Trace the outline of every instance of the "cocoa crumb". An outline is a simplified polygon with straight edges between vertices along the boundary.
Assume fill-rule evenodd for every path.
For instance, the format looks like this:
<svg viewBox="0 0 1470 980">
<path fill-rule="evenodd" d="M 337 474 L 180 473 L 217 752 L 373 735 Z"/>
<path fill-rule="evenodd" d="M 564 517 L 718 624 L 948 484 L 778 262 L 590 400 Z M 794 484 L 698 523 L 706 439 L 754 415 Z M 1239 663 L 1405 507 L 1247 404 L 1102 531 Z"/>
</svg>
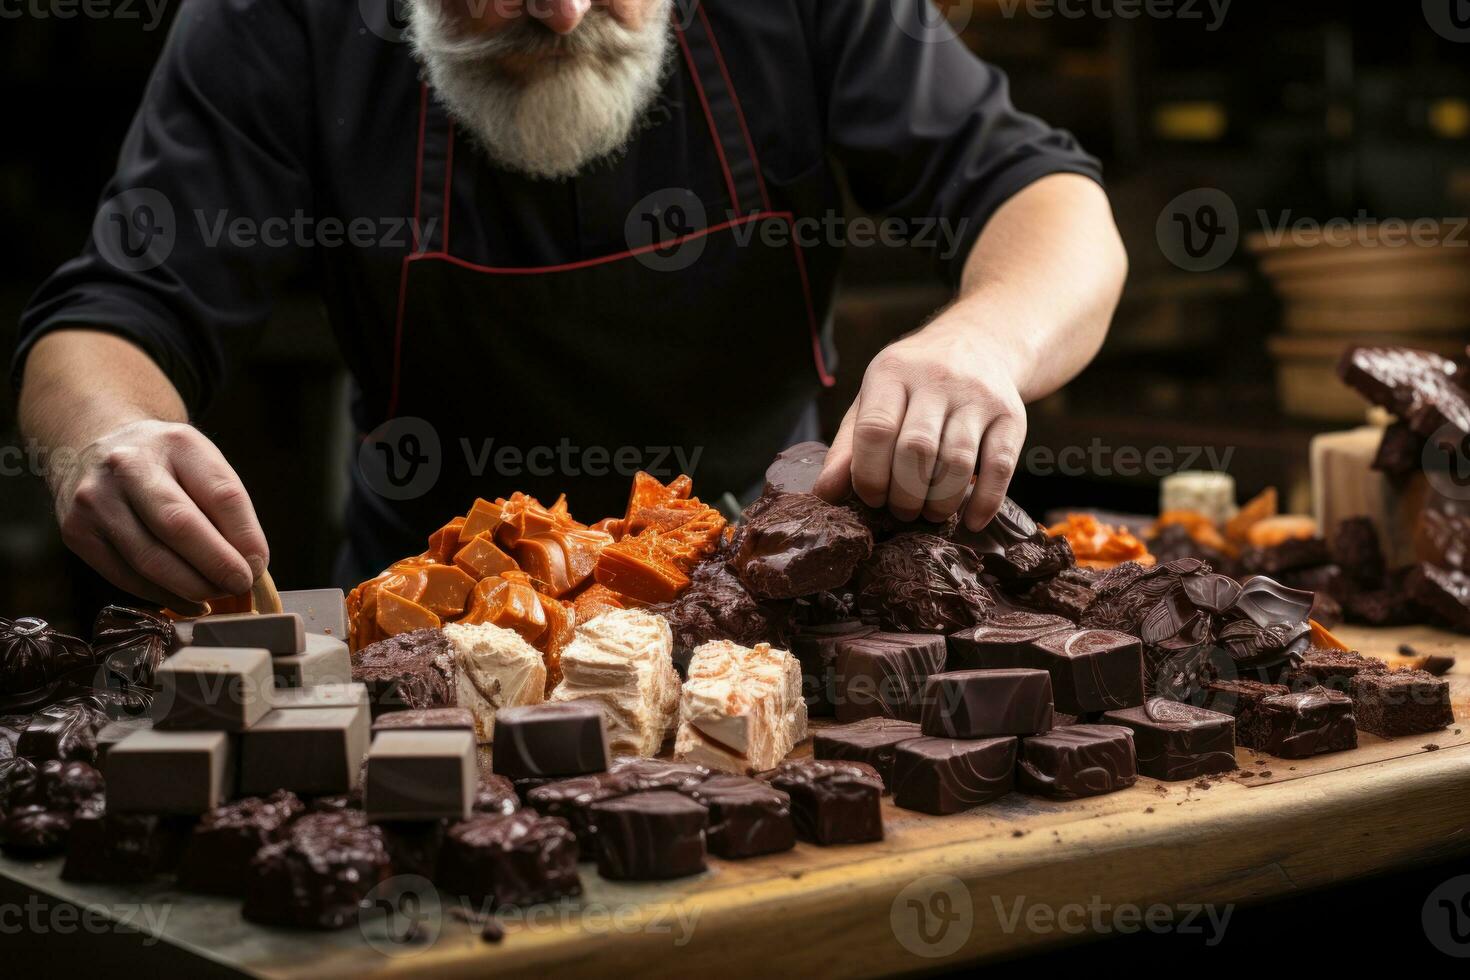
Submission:
<svg viewBox="0 0 1470 980">
<path fill-rule="evenodd" d="M 1260 774 L 1262 778 L 1269 778 L 1273 775 L 1272 771 L 1268 770 L 1263 770 Z M 1290 767 L 1294 769 L 1296 767 Z"/>
<path fill-rule="evenodd" d="M 1147 814 L 1151 814 L 1155 812 L 1154 807 L 1150 806 L 1143 811 Z"/>
<path fill-rule="evenodd" d="M 1014 838 L 1019 838 L 1024 837 L 1026 832 L 1023 830 L 1018 829 L 1011 832 L 1013 833 L 1010 835 Z"/>
<path fill-rule="evenodd" d="M 1440 746 L 1434 743 L 1430 743 L 1423 746 L 1424 750 L 1429 752 L 1438 751 L 1440 748 Z"/>
<path fill-rule="evenodd" d="M 1257 775 L 1254 771 L 1246 770 L 1239 773 L 1240 778 L 1252 778 Z"/>
<path fill-rule="evenodd" d="M 1207 779 L 1202 777 L 1193 784 L 1193 787 L 1202 790 L 1209 790 L 1212 788 L 1212 784 Z"/>
<path fill-rule="evenodd" d="M 500 922 L 494 917 L 490 917 L 486 921 L 481 933 L 482 940 L 488 943 L 493 943 L 498 944 L 504 939 L 505 935 L 504 929 Z"/>
</svg>

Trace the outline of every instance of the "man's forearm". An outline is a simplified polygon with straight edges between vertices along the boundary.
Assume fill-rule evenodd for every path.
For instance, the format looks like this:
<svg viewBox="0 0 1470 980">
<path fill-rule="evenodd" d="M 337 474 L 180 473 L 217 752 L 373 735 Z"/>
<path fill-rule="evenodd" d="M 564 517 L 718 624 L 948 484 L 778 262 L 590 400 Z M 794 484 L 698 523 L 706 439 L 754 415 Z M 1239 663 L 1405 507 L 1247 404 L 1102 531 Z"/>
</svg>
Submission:
<svg viewBox="0 0 1470 980">
<path fill-rule="evenodd" d="M 1023 400 L 1031 402 L 1051 394 L 1078 374 L 1098 352 L 1118 302 L 1127 272 L 1127 259 L 1106 195 L 1096 183 L 1080 175 L 1060 174 L 1044 178 L 1015 195 L 992 216 L 968 258 L 958 299 L 931 327 L 942 330 L 974 330 L 982 343 L 1006 360 Z"/>
</svg>

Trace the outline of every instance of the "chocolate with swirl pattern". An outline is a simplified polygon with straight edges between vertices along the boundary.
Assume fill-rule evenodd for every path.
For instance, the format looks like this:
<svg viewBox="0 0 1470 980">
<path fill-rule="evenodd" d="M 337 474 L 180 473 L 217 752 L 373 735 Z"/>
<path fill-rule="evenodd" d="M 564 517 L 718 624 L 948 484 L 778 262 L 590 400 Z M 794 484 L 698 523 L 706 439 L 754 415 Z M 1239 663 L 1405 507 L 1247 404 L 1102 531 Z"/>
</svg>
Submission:
<svg viewBox="0 0 1470 980">
<path fill-rule="evenodd" d="M 1014 788 L 1018 740 L 1014 737 L 979 739 L 954 739 L 925 737 L 904 742 L 896 747 L 893 780 L 893 801 L 900 807 L 937 815 L 953 814 L 999 799 Z"/>
<path fill-rule="evenodd" d="M 1137 777 L 1137 766 L 1132 731 L 1121 726 L 1082 724 L 1056 728 L 1045 734 L 1028 737 L 1021 740 L 1017 778 L 1018 788 L 1024 792 L 1054 799 L 1075 799 L 1112 793 L 1133 785 Z"/>
<path fill-rule="evenodd" d="M 1126 727 L 1133 732 L 1139 774 L 1166 781 L 1181 781 L 1235 770 L 1235 719 L 1230 715 L 1160 698 L 1154 698 L 1141 706 L 1105 712 L 1102 723 Z"/>
</svg>

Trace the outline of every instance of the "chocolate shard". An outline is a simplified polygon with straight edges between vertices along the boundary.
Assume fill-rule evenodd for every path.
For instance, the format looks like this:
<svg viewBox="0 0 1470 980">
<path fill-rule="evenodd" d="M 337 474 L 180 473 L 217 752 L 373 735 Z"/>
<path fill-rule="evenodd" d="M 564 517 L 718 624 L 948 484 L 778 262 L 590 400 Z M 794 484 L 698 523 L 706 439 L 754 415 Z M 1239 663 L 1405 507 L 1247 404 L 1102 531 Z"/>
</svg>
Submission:
<svg viewBox="0 0 1470 980">
<path fill-rule="evenodd" d="M 849 724 L 815 730 L 813 740 L 813 757 L 820 760 L 856 762 L 871 766 L 878 774 L 886 789 L 891 791 L 894 758 L 897 746 L 904 742 L 923 735 L 922 729 L 915 723 L 887 718 L 875 717 Z"/>
<path fill-rule="evenodd" d="M 709 813 L 703 805 L 683 795 L 667 791 L 654 791 L 629 795 L 596 803 L 592 808 L 592 818 L 597 827 L 596 840 L 598 872 L 607 879 L 636 881 L 661 880 L 688 876 L 705 871 L 706 835 Z"/>
<path fill-rule="evenodd" d="M 1182 588 L 1187 599 L 1196 607 L 1206 612 L 1216 615 L 1222 615 L 1235 606 L 1241 595 L 1241 586 L 1234 580 L 1224 575 L 1216 574 L 1207 574 L 1188 578 L 1182 582 Z"/>
<path fill-rule="evenodd" d="M 822 846 L 878 841 L 884 837 L 880 805 L 883 783 L 872 767 L 861 763 L 808 760 L 790 760 L 760 777 L 790 797 L 797 836 L 802 840 Z"/>
<path fill-rule="evenodd" d="M 995 669 L 943 673 L 929 677 L 923 696 L 922 728 L 924 735 L 936 738 L 969 739 L 1036 734 L 1050 730 L 1053 722 L 1052 684 L 1050 674 L 1046 670 L 1026 669 Z"/>
<path fill-rule="evenodd" d="M 391 872 L 391 863 L 382 829 L 367 824 L 360 811 L 306 814 L 291 824 L 284 839 L 261 848 L 252 862 L 252 874 L 246 890 L 242 916 L 249 921 L 266 925 L 328 930 L 342 928 L 356 921 L 359 906 Z"/>
<path fill-rule="evenodd" d="M 1402 347 L 1359 346 L 1346 350 L 1337 370 L 1343 381 L 1373 403 L 1394 414 L 1415 433 L 1427 439 L 1437 439 L 1452 449 L 1470 435 L 1470 402 L 1454 362 L 1435 353 Z"/>
<path fill-rule="evenodd" d="M 1028 541 L 1035 541 L 1044 533 L 1033 518 L 1009 497 L 1004 497 L 996 516 L 980 532 L 973 532 L 963 528 L 956 530 L 953 535 L 955 542 L 969 547 L 979 555 L 1002 555 L 1009 548 Z"/>
<path fill-rule="evenodd" d="M 1229 715 L 1191 705 L 1153 698 L 1144 705 L 1103 713 L 1103 723 L 1127 727 L 1133 732 L 1139 774 L 1166 781 L 1178 781 L 1231 771 L 1237 768 L 1234 752 L 1235 738 L 1235 720 Z"/>
<path fill-rule="evenodd" d="M 1076 564 L 1070 543 L 1063 537 L 1042 536 L 1038 538 L 1019 542 L 1008 547 L 1000 554 L 986 554 L 982 559 L 984 572 L 1010 587 L 1024 587 L 1028 583 L 1054 576 Z"/>
<path fill-rule="evenodd" d="M 902 743 L 896 749 L 893 779 L 893 795 L 896 806 L 937 815 L 952 814 L 996 800 L 1013 790 L 1018 741 L 1015 737 L 960 740 L 924 737 Z"/>
<path fill-rule="evenodd" d="M 1113 725 L 1079 724 L 1052 729 L 1050 732 L 1021 739 L 1017 775 L 1018 788 L 1023 792 L 1055 799 L 1075 799 L 1112 793 L 1133 785 L 1137 777 L 1137 765 L 1132 732 L 1129 728 Z"/>
<path fill-rule="evenodd" d="M 244 894 L 251 876 L 251 861 L 262 847 L 283 840 L 288 823 L 305 813 L 305 807 L 294 793 L 282 790 L 267 797 L 246 797 L 218 807 L 203 815 L 193 829 L 178 868 L 178 884 L 185 890 L 204 893 L 239 896 Z"/>
<path fill-rule="evenodd" d="M 841 587 L 851 579 L 855 570 L 873 551 L 873 536 L 851 509 L 829 503 L 807 492 L 777 496 L 762 507 L 747 522 L 740 535 L 739 548 L 730 564 L 752 595 L 762 599 L 786 599 Z"/>
<path fill-rule="evenodd" d="M 435 882 L 444 890 L 478 904 L 502 907 L 527 905 L 580 895 L 582 888 L 577 869 L 579 844 L 565 821 L 522 810 L 506 815 L 477 815 L 450 827 L 440 853 L 440 869 Z"/>
<path fill-rule="evenodd" d="M 859 606 L 864 615 L 874 617 L 887 631 L 949 634 L 986 620 L 996 601 L 979 579 L 980 559 L 971 549 L 932 534 L 910 533 L 897 536 L 873 548 L 872 556 L 862 566 L 857 576 Z"/>
<path fill-rule="evenodd" d="M 1237 739 L 1241 744 L 1281 758 L 1298 759 L 1325 753 L 1348 750 L 1357 747 L 1357 731 L 1352 701 L 1347 695 L 1319 687 L 1304 692 L 1272 694 L 1261 699 L 1244 725 L 1237 723 Z"/>
<path fill-rule="evenodd" d="M 944 669 L 946 653 L 944 637 L 931 634 L 897 633 L 874 633 L 845 639 L 839 644 L 836 668 L 834 711 L 838 722 L 849 723 L 871 717 L 886 717 L 918 722 L 922 711 L 922 693 L 928 677 Z"/>
</svg>

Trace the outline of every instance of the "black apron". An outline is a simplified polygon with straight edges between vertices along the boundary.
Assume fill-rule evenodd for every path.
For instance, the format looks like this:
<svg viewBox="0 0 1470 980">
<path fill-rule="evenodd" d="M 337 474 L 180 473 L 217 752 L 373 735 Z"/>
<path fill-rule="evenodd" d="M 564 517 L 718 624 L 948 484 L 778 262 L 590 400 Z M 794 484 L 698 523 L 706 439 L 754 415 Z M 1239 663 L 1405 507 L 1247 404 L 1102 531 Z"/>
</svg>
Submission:
<svg viewBox="0 0 1470 980">
<path fill-rule="evenodd" d="M 422 550 L 427 535 L 474 502 L 523 490 L 549 504 L 566 492 L 573 516 L 585 522 L 623 513 L 634 468 L 646 468 L 665 479 L 689 471 L 703 500 L 747 496 L 777 451 L 816 436 L 815 394 L 831 382 L 805 259 L 792 233 L 794 214 L 773 209 L 755 148 L 709 21 L 701 9 L 687 26 L 675 28 L 689 90 L 696 94 L 720 162 L 727 199 L 695 202 L 658 188 L 640 200 L 610 201 L 609 214 L 628 215 L 629 250 L 553 268 L 491 268 L 453 255 L 455 156 L 472 152 L 430 91 L 421 98 L 416 217 L 425 237 L 403 264 L 393 349 L 392 381 L 379 426 L 358 446 L 347 516 L 348 551 L 339 565 L 339 578 L 350 583 L 371 575 L 399 557 Z M 605 182 L 611 195 L 629 195 L 615 168 L 584 179 Z M 691 228 L 688 220 L 703 211 L 705 222 Z"/>
</svg>

